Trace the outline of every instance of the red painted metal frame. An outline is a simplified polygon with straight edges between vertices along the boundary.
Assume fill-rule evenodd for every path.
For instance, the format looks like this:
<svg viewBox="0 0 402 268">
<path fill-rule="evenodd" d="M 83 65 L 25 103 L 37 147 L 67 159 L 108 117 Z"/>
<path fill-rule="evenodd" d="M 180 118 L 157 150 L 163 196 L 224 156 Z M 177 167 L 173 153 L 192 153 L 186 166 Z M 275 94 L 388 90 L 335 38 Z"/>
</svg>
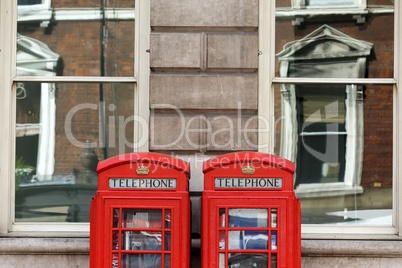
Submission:
<svg viewBox="0 0 402 268">
<path fill-rule="evenodd" d="M 113 209 L 135 209 L 171 211 L 171 228 L 149 229 L 152 231 L 171 232 L 171 246 L 170 250 L 161 249 L 160 254 L 170 254 L 170 267 L 177 267 L 188 268 L 190 261 L 190 203 L 188 191 L 190 168 L 188 163 L 180 159 L 167 155 L 155 153 L 132 153 L 114 157 L 100 162 L 97 169 L 98 175 L 98 190 L 91 203 L 90 222 L 90 268 L 112 267 L 112 252 L 122 255 L 122 248 L 112 251 L 113 237 L 113 231 L 120 233 L 131 229 L 119 227 L 113 227 Z M 171 178 L 176 178 L 176 189 L 123 189 L 109 188 L 109 178 L 137 178 L 141 179 L 152 178 L 156 179 Z M 136 173 L 137 168 L 142 166 L 148 167 L 149 174 L 140 175 Z M 127 253 L 156 253 L 153 251 L 127 251 Z M 118 268 L 124 268 L 120 264 Z M 164 260 L 162 256 L 162 266 Z"/>
<path fill-rule="evenodd" d="M 219 267 L 219 253 L 260 253 L 268 256 L 268 263 L 267 268 L 271 268 L 271 258 L 275 255 L 277 259 L 277 267 L 301 267 L 301 225 L 300 204 L 293 191 L 293 179 L 294 167 L 293 163 L 285 159 L 272 155 L 255 152 L 239 152 L 222 155 L 204 162 L 203 168 L 204 176 L 204 191 L 202 197 L 201 251 L 203 268 Z M 227 210 L 232 208 L 253 209 L 267 209 L 268 213 L 273 209 L 277 208 L 277 227 L 267 225 L 267 228 L 239 228 L 227 226 L 220 227 L 219 209 Z M 269 246 L 264 250 L 236 250 L 225 248 L 219 250 L 219 231 L 225 232 L 227 239 L 227 231 L 239 230 L 249 230 L 266 231 L 270 240 L 273 232 L 277 232 L 277 250 Z M 253 188 L 215 188 L 215 178 L 282 178 L 282 187 L 269 189 Z M 254 170 L 253 174 L 243 174 L 243 168 L 248 165 L 252 166 Z M 268 222 L 272 221 L 268 218 Z"/>
</svg>

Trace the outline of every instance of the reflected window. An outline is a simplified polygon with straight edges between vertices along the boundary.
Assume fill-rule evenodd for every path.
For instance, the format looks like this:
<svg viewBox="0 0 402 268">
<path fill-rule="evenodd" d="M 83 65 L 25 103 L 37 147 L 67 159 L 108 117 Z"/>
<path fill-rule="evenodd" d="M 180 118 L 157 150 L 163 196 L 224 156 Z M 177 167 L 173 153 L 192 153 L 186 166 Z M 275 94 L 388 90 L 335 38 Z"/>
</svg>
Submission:
<svg viewBox="0 0 402 268">
<path fill-rule="evenodd" d="M 363 192 L 360 185 L 362 165 L 363 141 L 363 87 L 354 85 L 304 84 L 283 85 L 281 91 L 284 121 L 282 125 L 281 156 L 296 162 L 296 176 L 295 180 L 296 192 L 300 197 L 329 196 Z M 280 65 L 280 73 L 282 77 L 333 78 L 361 78 L 366 68 L 366 58 L 371 52 L 372 44 L 354 39 L 327 25 L 324 25 L 304 38 L 286 45 L 283 51 L 278 54 Z"/>
<path fill-rule="evenodd" d="M 292 7 L 295 8 L 318 8 L 335 7 L 333 8 L 340 7 L 366 7 L 367 3 L 366 5 L 367 0 L 293 0 L 292 3 Z"/>
<path fill-rule="evenodd" d="M 41 27 L 47 27 L 49 24 L 52 17 L 51 0 L 18 0 L 17 5 L 18 3 L 18 21 L 21 22 L 33 21 L 38 22 L 39 20 Z"/>
<path fill-rule="evenodd" d="M 19 6 L 26 5 L 34 5 L 41 4 L 45 1 L 43 0 L 18 0 L 18 4 Z"/>
<path fill-rule="evenodd" d="M 339 183 L 344 182 L 346 141 L 347 134 L 345 126 L 346 118 L 346 109 L 345 90 L 344 86 L 300 85 L 295 89 L 296 99 L 296 106 L 298 130 L 297 156 L 296 188 L 299 184 L 312 183 Z"/>
</svg>

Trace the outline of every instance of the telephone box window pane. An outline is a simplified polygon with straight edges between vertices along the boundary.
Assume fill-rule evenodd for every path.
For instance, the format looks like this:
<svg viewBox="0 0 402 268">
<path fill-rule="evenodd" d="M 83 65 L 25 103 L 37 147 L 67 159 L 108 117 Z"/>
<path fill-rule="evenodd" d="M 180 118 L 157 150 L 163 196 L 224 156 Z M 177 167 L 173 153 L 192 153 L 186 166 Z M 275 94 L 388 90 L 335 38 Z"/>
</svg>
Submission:
<svg viewBox="0 0 402 268">
<path fill-rule="evenodd" d="M 271 226 L 269 227 L 273 228 L 277 228 L 277 222 L 278 210 L 276 208 L 272 208 L 274 209 L 271 209 Z"/>
<path fill-rule="evenodd" d="M 219 268 L 225 268 L 225 253 L 220 253 L 219 256 Z"/>
<path fill-rule="evenodd" d="M 276 231 L 272 231 L 271 234 L 271 249 L 273 250 L 277 250 L 278 245 L 277 243 L 278 239 L 277 234 L 278 236 L 278 232 Z"/>
<path fill-rule="evenodd" d="M 243 249 L 243 231 L 229 231 L 228 234 L 228 248 L 231 249 Z"/>
<path fill-rule="evenodd" d="M 161 232 L 149 232 L 141 231 L 143 232 L 124 231 L 123 234 L 123 240 L 122 242 L 123 250 L 155 250 L 159 251 L 163 248 L 161 248 L 162 234 Z"/>
<path fill-rule="evenodd" d="M 229 209 L 229 220 L 228 218 L 229 223 L 229 227 L 267 227 L 268 211 L 267 209 L 243 209 L 238 208 L 234 209 Z"/>
<path fill-rule="evenodd" d="M 122 262 L 121 267 L 124 268 L 138 268 L 142 267 L 151 268 L 160 268 L 162 267 L 161 260 L 161 254 L 122 254 Z"/>
<path fill-rule="evenodd" d="M 112 236 L 113 236 L 112 241 L 112 249 L 114 250 L 118 250 L 119 248 L 119 231 L 113 231 Z"/>
<path fill-rule="evenodd" d="M 112 268 L 118 268 L 119 259 L 118 258 L 118 254 L 112 254 Z"/>
<path fill-rule="evenodd" d="M 164 257 L 164 266 L 165 268 L 169 268 L 172 266 L 170 265 L 171 255 L 169 254 L 165 254 Z"/>
<path fill-rule="evenodd" d="M 164 250 L 169 251 L 171 250 L 171 232 L 165 232 L 165 246 Z"/>
<path fill-rule="evenodd" d="M 268 231 L 261 231 L 247 230 L 245 231 L 228 231 L 228 237 L 229 241 L 228 243 L 229 249 L 238 249 L 259 250 L 266 250 L 268 247 Z"/>
<path fill-rule="evenodd" d="M 165 212 L 165 229 L 170 229 L 171 227 L 171 211 L 170 209 L 166 209 Z"/>
<path fill-rule="evenodd" d="M 277 254 L 272 254 L 271 257 L 271 268 L 277 268 Z"/>
<path fill-rule="evenodd" d="M 266 231 L 258 231 L 246 230 L 245 232 L 244 230 L 243 241 L 244 245 L 243 248 L 249 250 L 264 250 L 268 249 L 268 232 Z"/>
<path fill-rule="evenodd" d="M 90 202 L 97 189 L 97 177 L 96 168 L 98 161 L 120 154 L 131 152 L 135 146 L 133 142 L 134 130 L 134 84 L 92 83 L 47 83 L 26 82 L 16 84 L 16 134 L 15 145 L 16 149 L 15 160 L 16 164 L 15 185 L 15 222 L 89 222 Z"/>
<path fill-rule="evenodd" d="M 224 227 L 226 226 L 226 209 L 224 208 L 220 208 L 219 211 L 219 227 L 223 228 Z"/>
<path fill-rule="evenodd" d="M 229 254 L 228 262 L 228 266 L 229 268 L 242 267 L 268 267 L 268 255 L 266 254 L 260 254 L 254 253 L 256 254 L 246 253 L 242 253 L 240 254 Z"/>
<path fill-rule="evenodd" d="M 119 223 L 120 221 L 120 209 L 113 209 L 113 228 L 117 228 L 121 225 Z"/>
<path fill-rule="evenodd" d="M 160 210 L 149 210 L 129 209 L 123 209 L 123 228 L 162 228 L 162 211 Z"/>
<path fill-rule="evenodd" d="M 219 231 L 219 248 L 220 250 L 224 250 L 226 247 L 226 231 Z"/>
</svg>

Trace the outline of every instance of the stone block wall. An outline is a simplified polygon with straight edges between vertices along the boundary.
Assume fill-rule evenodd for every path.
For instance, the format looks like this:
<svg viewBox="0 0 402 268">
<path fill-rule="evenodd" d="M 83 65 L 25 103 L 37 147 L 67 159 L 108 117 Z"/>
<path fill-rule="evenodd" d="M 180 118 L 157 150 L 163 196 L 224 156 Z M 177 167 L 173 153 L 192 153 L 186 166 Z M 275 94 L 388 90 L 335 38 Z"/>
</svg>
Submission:
<svg viewBox="0 0 402 268">
<path fill-rule="evenodd" d="M 197 1 L 160 1 L 152 0 L 151 5 L 151 26 L 150 63 L 151 68 L 150 87 L 151 124 L 150 131 L 150 151 L 167 151 L 179 154 L 186 154 L 193 159 L 192 154 L 198 152 L 209 154 L 238 150 L 256 150 L 257 142 L 256 124 L 258 85 L 257 71 L 258 67 L 258 0 L 244 2 L 233 0 L 222 2 L 209 0 Z M 197 185 L 193 191 L 203 191 Z M 192 180 L 203 180 L 199 175 Z"/>
</svg>

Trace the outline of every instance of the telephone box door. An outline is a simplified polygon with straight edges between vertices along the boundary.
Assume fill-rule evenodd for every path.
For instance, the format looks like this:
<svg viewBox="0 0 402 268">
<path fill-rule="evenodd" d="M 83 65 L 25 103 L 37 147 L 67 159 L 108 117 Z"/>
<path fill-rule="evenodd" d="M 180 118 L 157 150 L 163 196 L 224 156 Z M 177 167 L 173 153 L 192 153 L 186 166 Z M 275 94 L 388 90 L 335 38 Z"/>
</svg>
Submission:
<svg viewBox="0 0 402 268">
<path fill-rule="evenodd" d="M 98 173 L 98 190 L 91 204 L 90 239 L 90 268 L 97 268 L 185 268 L 189 268 L 190 238 L 190 201 L 188 192 L 189 176 L 189 164 L 179 159 L 167 155 L 155 153 L 132 153 L 114 157 L 100 162 L 97 169 Z"/>
<path fill-rule="evenodd" d="M 202 214 L 201 236 L 202 268 L 233 268 L 242 267 L 275 268 L 300 267 L 301 258 L 300 253 L 300 206 L 293 190 L 293 163 L 271 155 L 253 152 L 241 152 L 223 155 L 204 162 L 204 190 L 202 196 Z"/>
<path fill-rule="evenodd" d="M 135 205 L 128 201 L 107 200 L 106 203 L 106 223 L 111 226 L 110 231 L 106 234 L 107 241 L 111 241 L 111 247 L 109 251 L 106 255 L 109 258 L 106 263 L 111 263 L 111 267 L 122 268 L 141 267 L 148 268 L 171 267 L 172 263 L 179 264 L 181 260 L 177 254 L 172 256 L 172 252 L 178 251 L 180 247 L 180 239 L 172 239 L 172 237 L 180 236 L 180 232 L 179 228 L 181 224 L 177 215 L 180 214 L 180 202 L 176 200 L 164 200 L 163 205 L 155 206 L 154 202 L 144 201 L 137 201 Z"/>
</svg>

